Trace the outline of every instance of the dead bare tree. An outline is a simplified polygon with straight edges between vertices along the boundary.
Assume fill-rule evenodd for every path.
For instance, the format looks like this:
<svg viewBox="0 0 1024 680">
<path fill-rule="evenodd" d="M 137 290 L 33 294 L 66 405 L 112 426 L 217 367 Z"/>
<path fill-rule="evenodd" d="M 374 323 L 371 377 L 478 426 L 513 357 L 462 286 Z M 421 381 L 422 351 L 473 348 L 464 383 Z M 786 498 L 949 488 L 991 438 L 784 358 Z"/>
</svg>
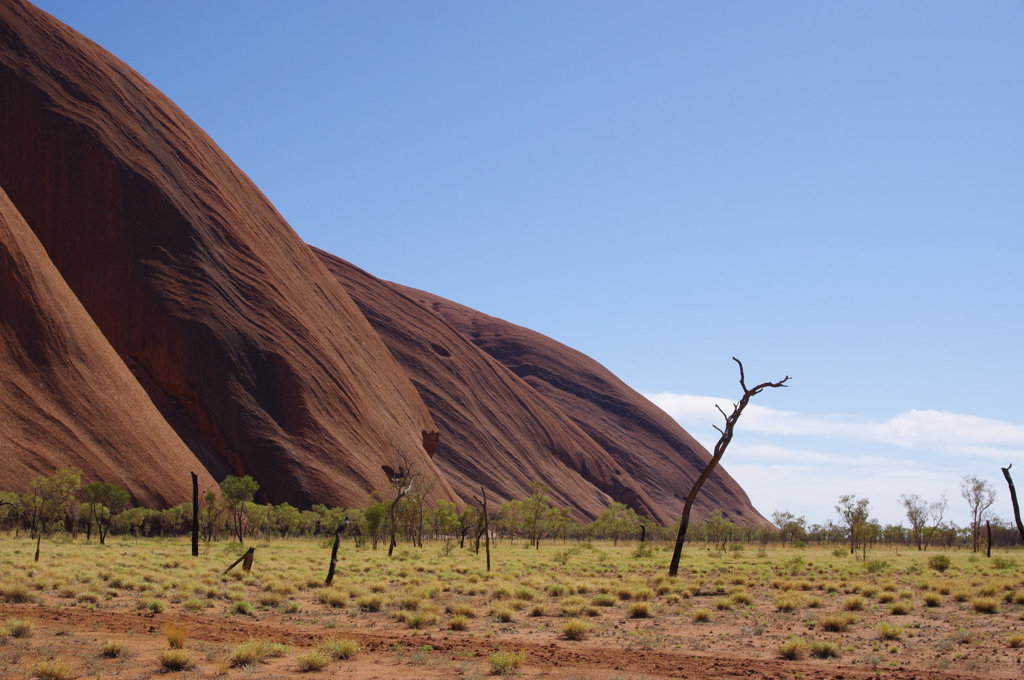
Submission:
<svg viewBox="0 0 1024 680">
<path fill-rule="evenodd" d="M 346 515 L 342 522 L 338 524 L 335 531 L 333 544 L 330 559 L 328 573 L 325 580 L 325 585 L 331 586 L 335 572 L 337 563 L 337 555 L 340 543 L 341 535 L 348 527 L 350 523 L 349 519 Z"/>
<path fill-rule="evenodd" d="M 714 426 L 722 435 L 715 446 L 713 456 L 693 485 L 685 503 L 669 569 L 669 577 L 677 576 L 683 544 L 687 533 L 690 515 L 693 504 L 702 485 L 711 474 L 723 456 L 727 447 L 731 441 L 736 423 L 751 398 L 767 388 L 777 388 L 786 387 L 785 383 L 792 378 L 788 375 L 778 382 L 765 382 L 748 389 L 746 385 L 743 364 L 739 359 L 732 357 L 738 365 L 740 373 L 740 385 L 744 392 L 739 402 L 734 403 L 732 414 L 728 416 L 716 403 L 716 407 L 726 420 L 724 429 Z"/>
<path fill-rule="evenodd" d="M 1013 482 L 1009 471 L 1012 466 L 1012 463 L 1006 467 L 1001 469 L 1009 488 L 1014 516 L 1017 528 L 1022 541 L 1024 541 L 1024 525 L 1022 523 L 1019 506 Z"/>
<path fill-rule="evenodd" d="M 394 548 L 397 544 L 397 510 L 398 504 L 413 488 L 415 475 L 412 470 L 412 466 L 404 454 L 396 448 L 396 454 L 401 460 L 397 471 L 387 465 L 382 466 L 396 492 L 394 499 L 390 503 L 388 510 L 390 538 L 388 556 L 392 556 Z"/>
</svg>

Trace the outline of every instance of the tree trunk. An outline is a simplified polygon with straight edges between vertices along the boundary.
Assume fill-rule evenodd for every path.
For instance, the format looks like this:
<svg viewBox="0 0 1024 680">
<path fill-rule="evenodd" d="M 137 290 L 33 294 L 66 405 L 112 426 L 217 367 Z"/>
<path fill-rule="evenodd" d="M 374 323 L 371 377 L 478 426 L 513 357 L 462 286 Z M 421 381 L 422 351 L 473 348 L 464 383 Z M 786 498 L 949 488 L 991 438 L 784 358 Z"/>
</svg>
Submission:
<svg viewBox="0 0 1024 680">
<path fill-rule="evenodd" d="M 251 569 L 252 564 L 254 557 L 254 547 L 250 547 L 247 551 L 227 568 L 222 574 L 226 574 L 232 569 L 240 563 L 243 563 L 243 570 L 248 573 Z"/>
<path fill-rule="evenodd" d="M 337 559 L 337 554 L 339 547 L 341 536 L 342 528 L 340 524 L 335 533 L 333 545 L 330 560 L 328 573 L 324 584 L 330 586 L 332 583 L 336 567 Z"/>
<path fill-rule="evenodd" d="M 986 519 L 987 540 L 987 544 L 986 557 L 990 558 L 991 556 L 992 538 L 992 534 L 990 522 Z"/>
<path fill-rule="evenodd" d="M 1001 469 L 1009 487 L 1015 522 L 1022 541 L 1024 543 L 1024 526 L 1021 519 L 1020 511 L 1014 485 L 1009 471 L 1013 464 Z"/>
<path fill-rule="evenodd" d="M 732 438 L 735 425 L 751 397 L 759 393 L 768 387 L 784 387 L 786 382 L 791 378 L 787 375 L 783 380 L 773 383 L 762 383 L 751 389 L 746 389 L 743 367 L 742 363 L 733 356 L 734 361 L 739 365 L 740 375 L 740 386 L 745 391 L 739 402 L 734 405 L 733 414 L 726 416 L 720 407 L 719 411 L 726 417 L 725 429 L 718 428 L 721 434 L 720 438 L 715 447 L 714 454 L 712 458 L 698 477 L 686 499 L 669 569 L 669 576 L 673 577 L 677 575 L 683 545 L 688 528 L 692 506 L 703 484 L 717 466 Z"/>
<path fill-rule="evenodd" d="M 486 561 L 486 566 L 488 573 L 491 568 L 491 560 L 489 542 L 489 522 L 487 510 L 486 495 L 486 491 L 482 486 L 481 488 L 483 499 L 482 503 L 484 522 L 485 543 Z"/>
<path fill-rule="evenodd" d="M 196 558 L 199 554 L 199 503 L 198 480 L 196 473 L 190 472 L 192 484 L 192 516 L 191 539 L 191 554 Z"/>
</svg>

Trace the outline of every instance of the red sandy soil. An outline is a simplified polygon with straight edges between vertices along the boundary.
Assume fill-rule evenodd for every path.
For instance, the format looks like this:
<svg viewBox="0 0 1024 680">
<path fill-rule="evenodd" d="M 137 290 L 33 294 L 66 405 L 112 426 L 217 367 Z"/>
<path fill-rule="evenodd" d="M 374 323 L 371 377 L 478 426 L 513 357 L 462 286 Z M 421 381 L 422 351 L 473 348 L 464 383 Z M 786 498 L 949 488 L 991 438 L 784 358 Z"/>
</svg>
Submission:
<svg viewBox="0 0 1024 680">
<path fill-rule="evenodd" d="M 525 652 L 525 664 L 511 676 L 530 678 L 617 680 L 692 678 L 848 679 L 887 678 L 899 679 L 1020 678 L 1020 651 L 1011 649 L 992 655 L 967 647 L 957 657 L 957 670 L 936 669 L 944 654 L 925 644 L 903 650 L 889 659 L 884 649 L 876 666 L 857 659 L 787 661 L 778 658 L 775 641 L 761 640 L 742 631 L 739 624 L 689 624 L 677 618 L 663 623 L 622 621 L 606 634 L 577 642 L 565 640 L 553 630 L 525 632 L 514 623 L 500 626 L 488 637 L 455 631 L 412 631 L 391 620 L 327 616 L 313 623 L 285 614 L 261 614 L 259 619 L 208 614 L 158 614 L 121 610 L 89 611 L 76 606 L 0 604 L 0 617 L 33 620 L 32 636 L 0 644 L 0 665 L 5 679 L 30 678 L 33 665 L 42 658 L 60 657 L 72 663 L 76 677 L 154 678 L 175 676 L 161 672 L 157 659 L 158 650 L 168 648 L 163 628 L 171 623 L 189 630 L 187 647 L 198 664 L 184 677 L 279 678 L 478 678 L 490 674 L 489 656 L 497 650 Z M 321 672 L 300 673 L 294 657 L 315 648 L 322 639 L 342 637 L 357 641 L 364 650 L 351 660 L 334 662 Z M 230 668 L 226 662 L 232 648 L 253 637 L 289 645 L 288 655 L 252 667 Z M 129 650 L 124 659 L 99 659 L 98 650 L 108 640 L 124 640 Z M 835 639 L 850 640 L 849 632 Z"/>
</svg>

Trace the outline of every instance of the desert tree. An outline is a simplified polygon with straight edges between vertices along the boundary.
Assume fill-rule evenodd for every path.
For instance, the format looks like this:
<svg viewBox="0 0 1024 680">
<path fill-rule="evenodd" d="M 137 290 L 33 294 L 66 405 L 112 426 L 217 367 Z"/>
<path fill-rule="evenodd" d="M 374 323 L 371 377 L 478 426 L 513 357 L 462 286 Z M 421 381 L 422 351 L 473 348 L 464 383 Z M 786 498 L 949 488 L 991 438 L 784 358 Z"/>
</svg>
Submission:
<svg viewBox="0 0 1024 680">
<path fill-rule="evenodd" d="M 859 543 L 862 547 L 863 552 L 866 556 L 866 544 L 872 529 L 869 514 L 870 501 L 866 498 L 857 498 L 851 494 L 841 495 L 835 508 L 847 529 L 850 545 L 850 553 L 854 554 Z"/>
<path fill-rule="evenodd" d="M 87 534 L 87 541 L 91 535 L 91 529 L 93 522 L 96 525 L 100 544 L 105 544 L 105 539 L 108 533 L 112 518 L 127 508 L 130 501 L 130 493 L 118 485 L 108 482 L 96 481 L 85 486 L 82 492 L 89 509 L 89 526 Z"/>
<path fill-rule="evenodd" d="M 531 495 L 522 501 L 522 525 L 527 534 L 531 546 L 539 549 L 539 542 L 542 534 L 548 527 L 552 512 L 548 487 L 538 480 L 534 480 L 530 485 Z"/>
<path fill-rule="evenodd" d="M 1011 464 L 1001 470 L 1008 485 L 1016 527 L 1022 541 L 1024 541 L 1024 523 L 1022 523 L 1018 501 L 1010 472 Z"/>
<path fill-rule="evenodd" d="M 594 535 L 605 538 L 611 537 L 615 546 L 621 537 L 634 535 L 640 525 L 640 518 L 633 509 L 620 502 L 616 501 L 608 504 L 591 524 L 589 528 Z"/>
<path fill-rule="evenodd" d="M 459 549 L 464 548 L 466 534 L 478 525 L 479 512 L 476 506 L 472 503 L 468 503 L 458 517 L 458 529 L 460 538 L 459 543 Z"/>
<path fill-rule="evenodd" d="M 926 550 L 936 529 L 942 522 L 945 512 L 948 507 L 948 502 L 945 496 L 941 496 L 939 501 L 930 504 L 916 494 L 900 496 L 900 501 L 904 508 L 910 527 L 910 537 L 913 544 L 917 546 L 918 550 Z"/>
<path fill-rule="evenodd" d="M 716 403 L 716 407 L 725 419 L 724 429 L 715 425 L 721 436 L 715 446 L 713 456 L 694 483 L 686 499 L 668 573 L 671 578 L 677 575 L 682 550 L 688 528 L 692 506 L 702 486 L 718 464 L 732 439 L 736 423 L 751 398 L 768 388 L 782 388 L 791 377 L 787 375 L 782 380 L 774 382 L 763 382 L 751 388 L 746 387 L 743 364 L 739 359 L 732 357 L 739 367 L 740 377 L 740 385 L 743 393 L 739 401 L 733 404 L 733 413 L 727 414 Z"/>
<path fill-rule="evenodd" d="M 786 545 L 787 541 L 791 543 L 795 543 L 804 537 L 807 529 L 806 520 L 803 516 L 798 517 L 788 511 L 775 511 L 772 515 L 772 521 L 779 531 L 778 533 L 783 549 Z"/>
<path fill-rule="evenodd" d="M 733 522 L 726 518 L 720 509 L 716 508 L 710 513 L 702 527 L 705 539 L 709 543 L 715 548 L 719 548 L 724 552 L 729 541 L 732 538 L 737 527 Z"/>
<path fill-rule="evenodd" d="M 208 549 L 210 543 L 213 539 L 216 532 L 225 508 L 218 495 L 214 489 L 207 489 L 203 495 L 203 504 L 199 516 L 200 532 Z"/>
<path fill-rule="evenodd" d="M 240 543 L 244 543 L 244 528 L 247 505 L 251 503 L 256 492 L 259 488 L 259 484 L 255 479 L 248 475 L 241 477 L 229 475 L 220 484 L 221 495 L 232 520 L 235 535 Z"/>
<path fill-rule="evenodd" d="M 995 499 L 995 491 L 989 483 L 973 475 L 968 475 L 961 480 L 961 493 L 971 509 L 971 524 L 970 528 L 973 552 L 978 552 L 981 525 Z"/>
<path fill-rule="evenodd" d="M 74 504 L 81 485 L 81 472 L 74 468 L 58 469 L 51 477 L 40 476 L 31 480 L 29 493 L 25 495 L 22 502 L 30 514 L 34 536 L 37 540 L 34 561 L 39 561 L 42 534 L 50 532 L 56 522 L 66 516 Z"/>
<path fill-rule="evenodd" d="M 362 522 L 362 530 L 365 536 L 369 536 L 372 549 L 376 550 L 385 524 L 389 509 L 388 504 L 384 502 L 378 491 L 374 491 L 371 495 L 371 501 L 367 506 L 364 511 Z"/>
</svg>

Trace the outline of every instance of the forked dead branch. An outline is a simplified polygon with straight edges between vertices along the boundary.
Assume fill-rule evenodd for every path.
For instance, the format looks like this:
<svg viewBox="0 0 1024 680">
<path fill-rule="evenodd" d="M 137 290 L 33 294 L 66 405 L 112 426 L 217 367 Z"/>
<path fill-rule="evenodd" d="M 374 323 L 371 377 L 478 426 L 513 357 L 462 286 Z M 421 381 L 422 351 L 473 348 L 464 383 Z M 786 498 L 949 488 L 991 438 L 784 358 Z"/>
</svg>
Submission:
<svg viewBox="0 0 1024 680">
<path fill-rule="evenodd" d="M 683 545 L 688 527 L 692 506 L 702 486 L 722 458 L 733 436 L 734 428 L 742 412 L 746 407 L 750 399 L 767 388 L 777 388 L 786 387 L 785 383 L 792 378 L 787 375 L 781 381 L 761 383 L 750 389 L 746 386 L 743 364 L 738 358 L 732 357 L 738 365 L 740 373 L 740 385 L 744 392 L 739 401 L 733 404 L 733 411 L 729 416 L 716 403 L 716 407 L 725 419 L 725 429 L 715 426 L 721 435 L 715 447 L 713 456 L 693 485 L 685 503 L 669 569 L 669 576 L 673 578 L 677 574 Z"/>
</svg>

